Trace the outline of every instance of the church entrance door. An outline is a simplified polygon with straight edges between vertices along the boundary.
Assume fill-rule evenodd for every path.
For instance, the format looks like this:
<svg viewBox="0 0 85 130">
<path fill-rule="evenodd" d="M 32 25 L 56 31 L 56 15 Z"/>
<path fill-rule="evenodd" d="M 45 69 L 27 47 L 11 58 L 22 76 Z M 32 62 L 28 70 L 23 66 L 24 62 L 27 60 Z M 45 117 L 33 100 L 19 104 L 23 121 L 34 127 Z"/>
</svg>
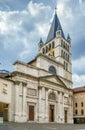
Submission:
<svg viewBox="0 0 85 130">
<path fill-rule="evenodd" d="M 64 110 L 64 120 L 66 124 L 67 122 L 67 110 Z"/>
<path fill-rule="evenodd" d="M 49 122 L 54 122 L 54 105 L 50 105 L 49 108 Z"/>
<path fill-rule="evenodd" d="M 3 117 L 4 122 L 5 121 L 8 121 L 8 104 L 2 103 L 0 103 L 0 113 L 2 113 Z"/>
<path fill-rule="evenodd" d="M 29 119 L 30 121 L 34 121 L 34 106 L 29 106 Z"/>
</svg>

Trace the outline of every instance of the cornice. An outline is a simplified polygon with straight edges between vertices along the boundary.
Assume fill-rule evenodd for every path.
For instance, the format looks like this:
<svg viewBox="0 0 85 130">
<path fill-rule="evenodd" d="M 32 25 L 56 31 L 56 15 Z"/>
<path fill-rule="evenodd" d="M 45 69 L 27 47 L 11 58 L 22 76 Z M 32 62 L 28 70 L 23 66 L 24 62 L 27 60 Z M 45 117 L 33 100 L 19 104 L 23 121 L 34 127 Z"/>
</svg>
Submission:
<svg viewBox="0 0 85 130">
<path fill-rule="evenodd" d="M 45 58 L 51 61 L 52 62 L 53 62 L 62 66 L 63 66 L 63 64 L 59 62 L 56 61 L 48 56 L 41 53 L 40 53 L 35 57 L 38 58 L 40 56 Z"/>
<path fill-rule="evenodd" d="M 19 76 L 20 77 L 24 77 L 28 79 L 29 78 L 34 79 L 32 80 L 37 80 L 39 78 L 34 76 L 27 74 L 21 72 L 15 71 L 12 73 L 12 77 Z"/>
</svg>

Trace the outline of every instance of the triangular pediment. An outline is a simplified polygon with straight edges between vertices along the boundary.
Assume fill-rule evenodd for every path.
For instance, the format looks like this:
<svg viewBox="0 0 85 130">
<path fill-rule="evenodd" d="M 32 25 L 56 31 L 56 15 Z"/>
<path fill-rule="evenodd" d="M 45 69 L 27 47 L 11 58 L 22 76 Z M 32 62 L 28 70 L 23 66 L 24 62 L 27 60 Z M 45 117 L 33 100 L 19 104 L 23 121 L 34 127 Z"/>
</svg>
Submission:
<svg viewBox="0 0 85 130">
<path fill-rule="evenodd" d="M 62 82 L 64 81 L 60 81 L 62 80 L 58 78 L 60 77 L 54 75 L 50 75 L 52 76 L 48 76 L 42 77 L 40 78 L 46 81 L 54 83 L 64 87 L 66 87 L 66 85 Z"/>
</svg>

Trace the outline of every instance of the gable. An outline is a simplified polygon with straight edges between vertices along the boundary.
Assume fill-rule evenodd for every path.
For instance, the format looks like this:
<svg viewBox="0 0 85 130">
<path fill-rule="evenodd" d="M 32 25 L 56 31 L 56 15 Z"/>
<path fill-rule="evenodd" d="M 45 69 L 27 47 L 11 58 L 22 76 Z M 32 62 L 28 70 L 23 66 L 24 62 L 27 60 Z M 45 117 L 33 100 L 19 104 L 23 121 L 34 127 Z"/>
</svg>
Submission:
<svg viewBox="0 0 85 130">
<path fill-rule="evenodd" d="M 66 88 L 66 85 L 60 80 L 58 76 L 52 75 L 50 76 L 41 77 L 40 79 L 42 79 L 48 82 L 49 82 L 62 86 Z"/>
</svg>

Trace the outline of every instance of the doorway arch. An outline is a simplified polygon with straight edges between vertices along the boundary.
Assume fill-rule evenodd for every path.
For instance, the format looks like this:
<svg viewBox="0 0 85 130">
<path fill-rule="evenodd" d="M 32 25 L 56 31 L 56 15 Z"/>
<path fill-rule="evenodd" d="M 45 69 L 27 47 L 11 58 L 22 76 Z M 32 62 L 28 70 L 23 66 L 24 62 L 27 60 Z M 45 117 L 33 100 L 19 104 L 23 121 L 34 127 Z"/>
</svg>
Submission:
<svg viewBox="0 0 85 130">
<path fill-rule="evenodd" d="M 49 104 L 49 122 L 54 122 L 55 120 L 55 105 L 56 99 L 56 95 L 53 91 L 51 92 L 50 92 L 48 96 Z"/>
</svg>

